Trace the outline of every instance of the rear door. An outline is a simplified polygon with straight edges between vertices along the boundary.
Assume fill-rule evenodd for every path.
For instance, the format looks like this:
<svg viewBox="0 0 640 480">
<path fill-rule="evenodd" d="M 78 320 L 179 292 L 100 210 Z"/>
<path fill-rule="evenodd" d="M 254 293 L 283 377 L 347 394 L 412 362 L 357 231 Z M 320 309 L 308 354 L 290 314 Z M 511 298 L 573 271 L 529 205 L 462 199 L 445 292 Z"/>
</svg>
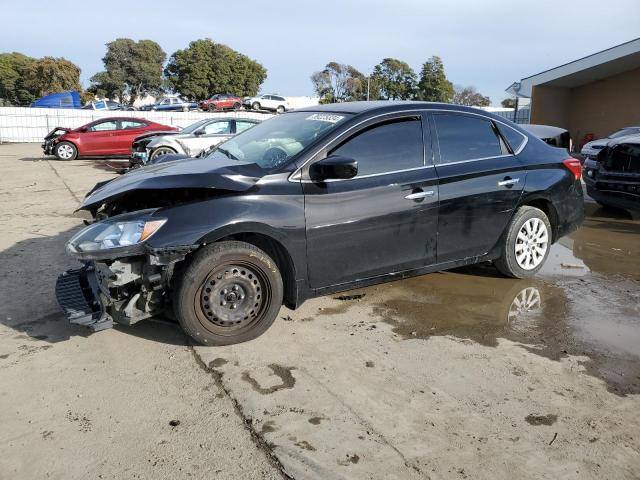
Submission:
<svg viewBox="0 0 640 480">
<path fill-rule="evenodd" d="M 123 154 L 127 155 L 130 153 L 132 144 L 135 138 L 144 133 L 148 124 L 142 121 L 131 119 L 132 120 L 125 119 L 119 120 L 118 129 L 112 139 L 111 150 L 113 155 L 118 155 Z"/>
<path fill-rule="evenodd" d="M 431 151 L 428 129 L 423 131 L 421 115 L 412 113 L 385 117 L 367 122 L 346 136 L 335 140 L 302 170 L 305 207 L 309 281 L 312 288 L 317 289 L 423 266 L 436 260 L 438 182 L 431 161 Z M 354 158 L 358 163 L 358 175 L 352 179 L 329 181 L 318 183 L 311 180 L 308 173 L 310 164 L 331 154 Z"/>
<path fill-rule="evenodd" d="M 498 242 L 518 203 L 526 180 L 526 171 L 500 134 L 496 123 L 484 115 L 447 111 L 431 113 L 431 121 L 437 136 L 436 149 L 436 168 L 439 179 L 440 195 L 438 234 L 438 263 L 457 260 L 485 254 Z M 520 133 L 504 124 L 499 124 L 521 137 L 526 138 Z"/>
</svg>

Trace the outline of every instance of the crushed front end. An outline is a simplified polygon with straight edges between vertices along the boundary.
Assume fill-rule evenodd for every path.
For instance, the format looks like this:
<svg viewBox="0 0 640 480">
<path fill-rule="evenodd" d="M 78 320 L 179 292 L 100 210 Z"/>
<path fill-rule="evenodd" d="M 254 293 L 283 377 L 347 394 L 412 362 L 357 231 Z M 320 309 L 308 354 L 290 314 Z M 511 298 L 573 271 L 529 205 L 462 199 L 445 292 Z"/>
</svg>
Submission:
<svg viewBox="0 0 640 480">
<path fill-rule="evenodd" d="M 174 262 L 184 258 L 183 254 L 175 253 L 168 256 L 149 255 L 112 260 L 88 261 L 79 269 L 68 270 L 58 277 L 56 285 L 56 295 L 58 303 L 71 323 L 85 326 L 95 331 L 112 327 L 114 322 L 125 325 L 132 325 L 139 321 L 165 312 L 170 310 L 171 304 L 168 293 Z"/>
<path fill-rule="evenodd" d="M 584 169 L 584 179 L 587 189 L 587 194 L 600 204 L 629 210 L 633 212 L 640 212 L 640 139 L 636 141 L 628 141 L 612 144 L 602 149 L 596 158 L 590 157 L 585 160 Z"/>
<path fill-rule="evenodd" d="M 54 148 L 57 143 L 59 138 L 68 133 L 71 129 L 60 127 L 56 127 L 44 137 L 42 148 L 45 155 L 54 155 Z"/>
<path fill-rule="evenodd" d="M 130 326 L 139 321 L 171 310 L 171 303 L 169 294 L 172 275 L 176 263 L 184 259 L 191 248 L 185 247 L 159 251 L 148 247 L 144 242 L 163 226 L 166 219 L 153 216 L 157 209 L 150 209 L 111 217 L 87 226 L 71 238 L 67 245 L 67 251 L 84 265 L 80 268 L 69 270 L 58 277 L 56 288 L 57 301 L 71 323 L 82 325 L 96 331 L 112 327 L 114 322 Z"/>
</svg>

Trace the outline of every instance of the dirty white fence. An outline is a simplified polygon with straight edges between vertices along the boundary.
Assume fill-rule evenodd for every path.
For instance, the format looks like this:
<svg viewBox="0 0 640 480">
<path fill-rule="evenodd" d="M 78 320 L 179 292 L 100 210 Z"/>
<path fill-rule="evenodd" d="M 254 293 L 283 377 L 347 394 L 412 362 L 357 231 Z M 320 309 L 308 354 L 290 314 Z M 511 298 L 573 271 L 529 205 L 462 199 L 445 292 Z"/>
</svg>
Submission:
<svg viewBox="0 0 640 480">
<path fill-rule="evenodd" d="M 56 127 L 76 128 L 97 119 L 115 116 L 145 118 L 162 124 L 183 127 L 202 119 L 218 117 L 254 118 L 262 120 L 272 117 L 273 114 L 248 111 L 222 112 L 211 113 L 194 111 L 190 112 L 124 111 L 106 111 L 17 107 L 0 107 L 0 143 L 9 142 L 41 142 L 46 134 Z"/>
</svg>

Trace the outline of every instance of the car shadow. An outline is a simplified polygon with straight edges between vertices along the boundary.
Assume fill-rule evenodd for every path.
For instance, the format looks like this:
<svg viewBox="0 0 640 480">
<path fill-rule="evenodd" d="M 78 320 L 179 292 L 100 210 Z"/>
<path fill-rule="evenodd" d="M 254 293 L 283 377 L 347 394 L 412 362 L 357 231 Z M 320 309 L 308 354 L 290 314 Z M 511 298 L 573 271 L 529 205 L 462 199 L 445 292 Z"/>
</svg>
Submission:
<svg viewBox="0 0 640 480">
<path fill-rule="evenodd" d="M 58 306 L 55 296 L 55 284 L 57 276 L 65 270 L 79 266 L 78 262 L 65 254 L 65 242 L 81 227 L 79 226 L 53 235 L 45 235 L 35 232 L 31 233 L 37 236 L 17 242 L 0 252 L 0 262 L 3 266 L 3 273 L 0 277 L 0 324 L 14 332 L 13 339 L 30 339 L 53 343 L 63 342 L 73 337 L 87 337 L 93 333 L 87 328 L 69 323 Z M 115 326 L 118 331 L 154 342 L 176 345 L 188 345 L 187 337 L 182 331 L 178 323 L 168 319 L 152 320 L 145 320 L 131 327 Z"/>
</svg>

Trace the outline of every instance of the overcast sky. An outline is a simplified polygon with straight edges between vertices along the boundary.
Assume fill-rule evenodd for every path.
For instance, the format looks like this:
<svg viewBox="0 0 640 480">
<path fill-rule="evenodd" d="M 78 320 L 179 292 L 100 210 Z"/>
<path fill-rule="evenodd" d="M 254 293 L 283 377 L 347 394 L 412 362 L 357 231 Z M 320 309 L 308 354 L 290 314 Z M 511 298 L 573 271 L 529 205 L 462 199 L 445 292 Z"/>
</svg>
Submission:
<svg viewBox="0 0 640 480">
<path fill-rule="evenodd" d="M 35 57 L 48 56 L 65 57 L 81 66 L 83 85 L 88 87 L 88 78 L 101 69 L 106 42 L 121 37 L 155 40 L 169 55 L 195 39 L 207 37 L 224 44 L 262 63 L 269 72 L 262 91 L 292 96 L 313 94 L 309 75 L 331 61 L 351 64 L 367 75 L 385 56 L 405 60 L 418 73 L 423 62 L 432 55 L 442 56 L 448 78 L 455 84 L 475 86 L 496 105 L 505 97 L 504 89 L 514 81 L 621 43 L 640 37 L 640 0 L 557 0 L 513 1 L 327 0 L 322 1 L 288 0 L 266 2 L 257 0 L 223 2 L 146 0 L 94 2 L 31 0 L 0 0 L 0 51 L 18 51 Z"/>
</svg>

